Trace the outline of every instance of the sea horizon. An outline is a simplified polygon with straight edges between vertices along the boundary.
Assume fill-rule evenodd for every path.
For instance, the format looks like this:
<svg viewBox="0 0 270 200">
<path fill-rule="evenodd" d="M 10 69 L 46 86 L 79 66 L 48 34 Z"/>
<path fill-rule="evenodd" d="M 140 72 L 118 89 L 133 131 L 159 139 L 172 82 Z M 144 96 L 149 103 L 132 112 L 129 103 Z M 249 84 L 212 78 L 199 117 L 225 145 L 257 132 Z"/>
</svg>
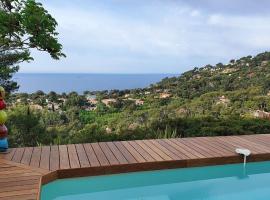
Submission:
<svg viewBox="0 0 270 200">
<path fill-rule="evenodd" d="M 91 91 L 114 90 L 112 89 L 120 90 L 142 88 L 148 87 L 152 84 L 154 84 L 160 81 L 164 78 L 177 76 L 180 74 L 162 73 L 98 73 L 40 73 L 34 72 L 32 73 L 20 72 L 15 74 L 13 79 L 21 86 L 16 93 L 33 93 L 39 90 L 41 90 L 46 93 L 53 91 L 57 93 L 68 93 L 74 91 L 81 94 L 85 91 Z"/>
<path fill-rule="evenodd" d="M 157 75 L 155 74 L 160 75 L 177 75 L 177 76 L 181 74 L 182 73 L 177 74 L 179 73 L 110 73 L 94 72 L 75 72 L 77 73 L 69 72 L 18 72 L 14 75 L 19 74 L 72 74 L 70 75 L 75 74 L 98 74 L 105 75 L 103 74 L 108 75 L 152 75 L 150 74 Z"/>
</svg>

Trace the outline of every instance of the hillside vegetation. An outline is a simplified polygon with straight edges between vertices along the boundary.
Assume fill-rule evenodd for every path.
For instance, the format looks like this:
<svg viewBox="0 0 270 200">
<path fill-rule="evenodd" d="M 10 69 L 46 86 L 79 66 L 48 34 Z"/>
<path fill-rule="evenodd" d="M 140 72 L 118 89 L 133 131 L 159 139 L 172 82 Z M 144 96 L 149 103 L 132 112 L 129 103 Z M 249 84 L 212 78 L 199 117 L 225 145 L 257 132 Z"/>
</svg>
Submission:
<svg viewBox="0 0 270 200">
<path fill-rule="evenodd" d="M 226 65 L 219 63 L 215 66 L 207 65 L 203 67 L 199 68 L 196 67 L 192 70 L 185 72 L 181 76 L 173 78 L 167 78 L 163 80 L 159 83 L 155 85 L 156 88 L 167 89 L 171 89 L 171 92 L 180 97 L 189 99 L 194 98 L 206 93 L 216 91 L 232 91 L 246 89 L 257 86 L 264 88 L 264 92 L 268 92 L 270 84 L 270 78 L 269 80 L 270 72 L 270 53 L 268 52 L 259 54 L 254 57 L 250 56 L 244 57 L 237 60 L 232 60 Z"/>
<path fill-rule="evenodd" d="M 87 92 L 83 95 L 79 95 L 75 92 L 68 94 L 57 94 L 53 92 L 45 94 L 41 91 L 31 94 L 14 94 L 9 97 L 10 108 L 9 113 L 10 118 L 9 124 L 12 146 L 54 144 L 118 140 L 200 136 L 270 133 L 270 91 L 270 52 L 265 52 L 254 57 L 250 56 L 244 57 L 237 60 L 232 60 L 227 64 L 218 63 L 214 66 L 208 65 L 188 71 L 177 77 L 163 79 L 161 82 L 154 84 L 147 88 L 119 91 L 120 90 L 107 91 Z"/>
</svg>

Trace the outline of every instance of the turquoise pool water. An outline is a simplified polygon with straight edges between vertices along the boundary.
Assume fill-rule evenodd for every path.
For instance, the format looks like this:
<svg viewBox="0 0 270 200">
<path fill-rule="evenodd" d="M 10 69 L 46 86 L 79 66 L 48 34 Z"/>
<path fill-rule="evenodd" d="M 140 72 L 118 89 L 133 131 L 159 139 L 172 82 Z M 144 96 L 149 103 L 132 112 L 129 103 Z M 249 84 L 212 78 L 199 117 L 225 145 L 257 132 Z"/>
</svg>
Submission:
<svg viewBox="0 0 270 200">
<path fill-rule="evenodd" d="M 191 168 L 167 170 L 163 170 L 144 172 L 139 172 L 123 174 L 98 176 L 57 180 L 42 187 L 41 196 L 41 200 L 270 200 L 270 162 L 257 162 L 255 163 L 247 163 L 245 170 L 242 164 L 238 164 L 215 166 Z"/>
</svg>

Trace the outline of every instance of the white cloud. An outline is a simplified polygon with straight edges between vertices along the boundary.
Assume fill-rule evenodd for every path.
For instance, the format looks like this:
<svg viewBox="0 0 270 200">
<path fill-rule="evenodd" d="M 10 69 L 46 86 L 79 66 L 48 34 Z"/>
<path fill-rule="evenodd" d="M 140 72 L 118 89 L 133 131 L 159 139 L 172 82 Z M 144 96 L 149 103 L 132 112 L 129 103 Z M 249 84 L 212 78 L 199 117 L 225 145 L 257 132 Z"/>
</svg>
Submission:
<svg viewBox="0 0 270 200">
<path fill-rule="evenodd" d="M 62 39 L 65 45 L 79 47 L 87 49 L 98 48 L 110 49 L 113 48 L 123 48 L 124 51 L 143 54 L 152 56 L 155 55 L 177 55 L 181 49 L 181 46 L 176 46 L 175 44 L 183 43 L 181 36 L 182 34 L 182 27 L 172 26 L 170 23 L 176 24 L 175 18 L 171 18 L 165 23 L 144 21 L 144 19 L 134 20 L 127 20 L 118 16 L 114 16 L 113 14 L 109 13 L 86 12 L 81 10 L 55 10 L 51 9 L 58 20 L 60 34 L 62 31 Z M 73 13 L 73 17 L 70 19 L 70 13 Z"/>
<path fill-rule="evenodd" d="M 60 34 L 59 36 L 67 56 L 67 58 L 57 62 L 49 60 L 49 56 L 35 52 L 36 61 L 29 64 L 24 64 L 21 71 L 45 71 L 62 72 L 63 68 L 67 72 L 113 72 L 117 73 L 170 72 L 181 72 L 195 65 L 199 66 L 210 63 L 213 64 L 222 61 L 226 61 L 232 58 L 261 51 L 268 47 L 270 41 L 269 37 L 270 31 L 269 20 L 270 22 L 270 16 L 255 16 L 233 15 L 218 13 L 213 13 L 186 5 L 180 2 L 162 1 L 158 3 L 135 3 L 129 6 L 122 2 L 117 8 L 110 7 L 93 3 L 93 1 L 88 4 L 82 1 L 85 6 L 72 1 L 65 4 L 53 4 L 46 6 L 47 1 L 43 3 L 57 20 L 59 25 L 58 29 Z"/>
<path fill-rule="evenodd" d="M 190 14 L 192 17 L 196 17 L 200 16 L 200 12 L 197 10 L 192 10 Z"/>
<path fill-rule="evenodd" d="M 232 41 L 237 44 L 241 47 L 252 49 L 256 48 L 261 49 L 265 48 L 265 50 L 269 49 L 270 40 L 269 36 L 270 30 L 270 16 L 237 16 L 239 15 L 234 16 L 218 15 L 214 14 L 209 16 L 208 21 L 209 25 L 221 30 L 223 32 L 223 36 L 225 36 L 228 41 Z"/>
</svg>

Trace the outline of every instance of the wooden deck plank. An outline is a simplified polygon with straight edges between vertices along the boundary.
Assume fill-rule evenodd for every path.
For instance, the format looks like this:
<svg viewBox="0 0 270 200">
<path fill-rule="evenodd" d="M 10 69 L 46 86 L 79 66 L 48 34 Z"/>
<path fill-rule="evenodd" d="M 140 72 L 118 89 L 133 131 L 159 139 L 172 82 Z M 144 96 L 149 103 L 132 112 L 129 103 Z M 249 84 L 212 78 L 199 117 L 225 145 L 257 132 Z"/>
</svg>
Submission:
<svg viewBox="0 0 270 200">
<path fill-rule="evenodd" d="M 190 142 L 191 146 L 194 150 L 199 150 L 199 152 L 203 154 L 207 157 L 219 157 L 222 155 L 218 153 L 217 153 L 215 149 L 212 149 L 208 147 L 210 146 L 206 146 L 208 145 L 204 143 L 199 141 L 194 138 L 190 138 L 188 142 Z M 186 141 L 185 139 L 184 141 Z"/>
<path fill-rule="evenodd" d="M 93 167 L 100 166 L 100 164 L 94 151 L 91 145 L 92 144 L 87 143 L 89 144 L 83 144 L 85 150 L 89 161 L 91 166 Z"/>
<path fill-rule="evenodd" d="M 20 163 L 25 150 L 25 148 L 19 148 L 17 149 L 16 149 L 15 153 L 12 159 L 12 161 L 19 163 Z"/>
<path fill-rule="evenodd" d="M 41 147 L 41 153 L 40 164 L 40 168 L 49 170 L 50 168 L 50 150 L 51 150 L 50 146 L 45 146 Z"/>
<path fill-rule="evenodd" d="M 121 152 L 120 152 L 113 142 L 108 142 L 106 143 L 107 145 L 110 149 L 120 164 L 128 164 L 128 162 Z"/>
<path fill-rule="evenodd" d="M 76 149 L 74 144 L 69 144 L 68 146 L 67 144 L 68 150 L 70 165 L 71 168 L 80 168 L 80 164 Z"/>
<path fill-rule="evenodd" d="M 250 146 L 251 146 L 256 149 L 259 153 L 266 153 L 270 151 L 270 148 L 266 146 L 260 144 L 260 143 L 248 140 L 242 137 L 236 136 L 234 137 L 238 139 L 236 140 L 239 140 L 249 145 Z"/>
<path fill-rule="evenodd" d="M 0 184 L 2 183 L 6 184 L 10 182 L 20 182 L 26 180 L 39 180 L 40 176 L 41 175 L 33 175 L 31 176 L 19 176 L 11 177 L 8 179 L 4 178 L 0 178 Z"/>
<path fill-rule="evenodd" d="M 221 137 L 217 138 L 217 139 L 224 142 L 225 143 L 232 145 L 234 149 L 239 148 L 245 148 L 249 149 L 254 153 L 259 153 L 260 151 L 244 142 L 240 140 L 236 140 L 238 139 L 233 137 L 232 138 L 226 137 L 228 138 Z"/>
<path fill-rule="evenodd" d="M 136 140 L 138 141 L 134 141 L 139 145 L 155 159 L 155 161 L 164 161 L 164 159 L 150 148 L 142 141 Z"/>
<path fill-rule="evenodd" d="M 33 172 L 30 168 L 18 167 L 24 165 L 12 164 L 14 163 L 10 163 L 3 166 L 6 166 L 2 168 L 1 167 L 0 178 L 0 200 L 32 200 L 36 200 L 37 198 L 39 187 L 39 182 L 41 175 L 40 173 Z M 29 157 L 30 156 L 25 155 L 24 160 L 25 162 L 30 164 Z M 32 152 L 30 151 L 26 151 L 26 153 Z M 1 166 L 2 164 L 2 160 L 0 164 Z"/>
<path fill-rule="evenodd" d="M 238 138 L 234 136 L 230 138 L 225 139 L 228 140 L 226 141 L 231 143 L 234 144 L 235 148 L 236 147 L 242 146 L 241 147 L 250 149 L 252 152 L 257 153 L 261 153 L 262 151 L 262 149 L 259 149 L 255 147 L 254 146 L 249 144 L 247 140 L 244 141 L 239 138 Z M 223 137 L 222 137 L 223 139 L 225 138 Z"/>
<path fill-rule="evenodd" d="M 197 143 L 193 141 L 194 138 L 190 138 L 191 140 L 185 140 L 188 138 L 180 138 L 182 139 L 177 139 L 178 142 L 184 145 L 189 148 L 191 153 L 195 155 L 200 157 L 201 158 L 216 157 L 215 154 L 216 153 L 209 153 L 210 151 L 205 150 L 202 146 L 197 144 Z"/>
<path fill-rule="evenodd" d="M 30 163 L 33 151 L 33 147 L 26 147 L 22 158 L 21 163 L 24 164 L 29 165 L 29 163 Z"/>
<path fill-rule="evenodd" d="M 9 160 L 13 160 L 12 159 L 15 153 L 16 149 L 17 148 L 11 148 L 9 153 L 7 154 L 2 155 L 1 158 Z"/>
<path fill-rule="evenodd" d="M 194 140 L 194 138 L 192 138 L 191 142 L 195 143 L 196 144 L 195 147 L 199 146 L 199 149 L 201 149 L 205 152 L 206 152 L 207 156 L 209 154 L 214 157 L 219 157 L 223 155 L 225 153 L 219 152 L 221 151 L 217 148 L 215 148 L 211 145 L 208 144 L 212 142 L 209 142 L 205 141 L 202 137 L 200 137 Z"/>
<path fill-rule="evenodd" d="M 147 140 L 143 140 L 143 143 L 146 145 L 156 153 L 164 160 L 173 160 L 166 152 L 162 151 L 162 148 L 159 148 L 163 146 L 158 146 L 158 147 L 151 142 L 152 141 Z"/>
<path fill-rule="evenodd" d="M 84 148 L 82 144 L 75 144 L 75 145 L 77 152 L 81 168 L 82 167 L 90 167 L 90 164 Z"/>
<path fill-rule="evenodd" d="M 261 143 L 267 146 L 268 147 L 270 147 L 269 140 L 270 142 L 270 137 L 261 136 L 261 137 L 254 135 L 255 136 L 251 137 L 253 135 L 245 135 L 242 137 L 251 141 L 255 141 L 259 143 Z"/>
<path fill-rule="evenodd" d="M 10 170 L 6 170 L 0 171 L 0 176 L 2 176 L 12 174 L 18 174 L 26 172 L 26 170 L 24 169 L 18 168 L 20 169 Z"/>
<path fill-rule="evenodd" d="M 265 137 L 261 136 L 263 137 L 258 137 L 254 136 L 252 137 L 249 135 L 244 135 L 246 136 L 241 136 L 244 138 L 252 142 L 254 142 L 259 143 L 259 144 L 270 148 L 270 138 Z"/>
<path fill-rule="evenodd" d="M 256 135 L 254 137 L 257 141 L 262 142 L 263 142 L 264 145 L 268 147 L 270 147 L 270 139 L 269 135 L 265 136 L 267 135 L 264 135 L 260 137 Z"/>
<path fill-rule="evenodd" d="M 18 168 L 14 166 L 10 166 L 4 167 L 2 166 L 2 162 L 0 165 L 1 165 L 0 169 L 0 173 L 2 171 L 6 171 L 8 167 L 9 171 L 17 170 L 16 169 Z"/>
<path fill-rule="evenodd" d="M 132 147 L 134 146 L 129 145 L 131 144 L 126 141 L 123 141 L 121 142 L 123 145 L 131 154 L 138 162 L 139 163 L 141 163 L 146 162 L 146 161 L 140 153 L 135 150 L 136 149 Z"/>
<path fill-rule="evenodd" d="M 119 150 L 120 151 L 121 151 L 123 155 L 130 164 L 135 163 L 137 163 L 136 159 L 132 156 L 130 152 L 125 148 L 121 142 L 114 142 L 114 143 Z"/>
<path fill-rule="evenodd" d="M 110 164 L 111 165 L 115 165 L 119 164 L 119 162 L 116 158 L 112 152 L 106 144 L 107 143 L 101 142 L 100 141 L 99 145 L 106 157 Z"/>
<path fill-rule="evenodd" d="M 31 159 L 30 164 L 30 166 L 34 167 L 38 167 L 40 166 L 41 152 L 41 147 L 34 147 L 33 150 Z"/>
<path fill-rule="evenodd" d="M 17 186 L 22 185 L 37 184 L 39 183 L 39 178 L 35 179 L 31 179 L 18 181 L 17 179 L 16 181 L 2 182 L 0 184 L 0 189 L 1 187 L 0 191 L 2 191 L 2 188 L 9 187 Z"/>
<path fill-rule="evenodd" d="M 24 184 L 18 185 L 14 185 L 7 187 L 1 187 L 0 192 L 0 196 L 2 192 L 3 193 L 15 191 L 25 190 L 38 189 L 38 185 L 37 183 L 39 182 L 33 182 L 30 184 Z"/>
<path fill-rule="evenodd" d="M 172 152 L 168 149 L 161 145 L 158 141 L 154 140 L 149 140 L 149 142 L 151 142 L 153 146 L 154 146 L 159 149 L 171 158 L 171 160 L 178 160 L 182 158 L 176 154 Z"/>
<path fill-rule="evenodd" d="M 266 140 L 264 139 L 269 140 L 270 140 L 270 134 L 262 134 L 258 135 L 249 135 L 257 138 L 260 138 Z"/>
<path fill-rule="evenodd" d="M 218 138 L 219 137 L 215 137 L 214 140 L 218 145 L 222 147 L 222 148 L 232 152 L 235 152 L 235 150 L 234 146 L 228 143 L 226 143 Z"/>
<path fill-rule="evenodd" d="M 260 136 L 254 135 L 253 139 L 256 139 L 256 141 L 263 142 L 263 144 L 264 144 L 268 147 L 270 147 L 270 139 L 269 135 L 264 135 Z M 251 136 L 250 134 L 249 139 L 252 140 L 251 138 L 252 134 Z"/>
<path fill-rule="evenodd" d="M 35 173 L 25 172 L 20 172 L 22 173 L 10 174 L 3 174 L 1 178 L 6 178 L 4 179 L 8 178 L 8 179 L 20 176 L 28 176 L 32 177 L 34 175 L 40 175 L 37 173 L 33 174 Z"/>
<path fill-rule="evenodd" d="M 7 197 L 11 197 L 12 195 L 15 200 L 16 198 L 16 196 L 23 195 L 29 195 L 36 194 L 38 193 L 38 189 L 26 189 L 28 190 L 23 190 L 15 191 L 0 193 L 0 198 Z"/>
<path fill-rule="evenodd" d="M 36 196 L 38 195 L 34 194 L 27 194 L 25 195 L 19 195 L 7 197 L 3 197 L 2 199 L 0 196 L 0 200 L 36 200 Z"/>
<path fill-rule="evenodd" d="M 190 149 L 189 151 L 193 154 L 196 155 L 202 155 L 202 157 L 200 156 L 201 158 L 216 157 L 214 156 L 210 154 L 209 154 L 202 149 L 201 150 L 200 146 L 193 142 L 191 141 L 193 140 L 186 140 L 186 138 L 181 138 L 181 140 L 179 139 L 177 139 L 177 142 L 182 144 L 183 145 L 184 145 Z"/>
<path fill-rule="evenodd" d="M 53 145 L 55 146 L 51 146 L 50 157 L 50 170 L 53 171 L 58 170 L 60 165 L 59 162 L 60 164 L 59 148 L 57 145 Z"/>
<path fill-rule="evenodd" d="M 158 143 L 171 152 L 179 157 L 180 160 L 183 160 L 188 158 L 186 155 L 179 151 L 171 145 L 166 142 L 164 141 L 166 140 L 159 139 L 155 141 L 159 142 Z"/>
<path fill-rule="evenodd" d="M 128 141 L 129 144 L 140 153 L 147 162 L 152 162 L 156 160 L 147 152 L 139 145 L 135 142 L 133 141 Z"/>
<path fill-rule="evenodd" d="M 69 169 L 70 167 L 68 152 L 67 147 L 66 145 L 59 145 L 59 149 L 60 165 L 60 169 Z"/>
<path fill-rule="evenodd" d="M 223 147 L 213 138 L 211 139 L 206 137 L 202 137 L 197 139 L 205 143 L 206 145 L 215 149 L 218 150 L 219 154 L 224 156 L 225 155 L 231 156 L 235 154 L 235 152 L 233 150 L 229 149 L 229 150 Z"/>
<path fill-rule="evenodd" d="M 201 154 L 195 151 L 181 142 L 181 140 L 175 139 L 168 139 L 164 141 L 167 142 L 167 143 L 175 148 L 184 155 L 185 155 L 190 159 L 194 159 L 203 158 L 205 157 Z"/>
<path fill-rule="evenodd" d="M 101 166 L 103 166 L 110 165 L 110 164 L 101 148 L 100 147 L 98 143 L 92 143 L 91 145 L 98 159 Z"/>
<path fill-rule="evenodd" d="M 241 143 L 236 143 L 228 140 L 221 137 L 217 138 L 216 139 L 216 140 L 232 149 L 235 151 L 236 148 L 247 148 L 247 147 L 244 143 L 244 145 Z"/>
<path fill-rule="evenodd" d="M 183 159 L 190 159 L 197 158 L 197 157 L 186 150 L 187 149 L 181 148 L 181 145 L 177 144 L 177 140 L 176 142 L 175 138 L 170 138 L 172 139 L 159 139 L 158 141 L 160 144 L 168 149 L 170 149 L 171 152 L 174 152 Z"/>
</svg>

